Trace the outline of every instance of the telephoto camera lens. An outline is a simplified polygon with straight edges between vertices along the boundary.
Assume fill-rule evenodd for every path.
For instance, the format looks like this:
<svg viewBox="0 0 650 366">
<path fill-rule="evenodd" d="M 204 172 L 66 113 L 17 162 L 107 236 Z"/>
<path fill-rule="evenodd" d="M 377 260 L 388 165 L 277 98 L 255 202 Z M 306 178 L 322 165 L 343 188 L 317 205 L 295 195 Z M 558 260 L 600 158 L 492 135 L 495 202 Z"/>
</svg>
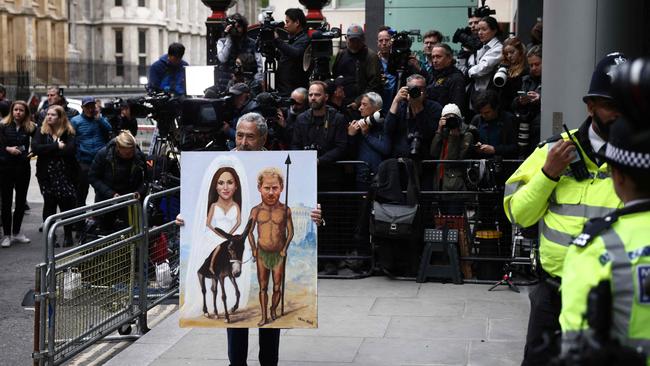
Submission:
<svg viewBox="0 0 650 366">
<path fill-rule="evenodd" d="M 501 65 L 498 69 L 493 78 L 493 84 L 497 87 L 502 87 L 504 86 L 506 82 L 508 77 L 507 73 L 508 69 L 507 66 Z"/>
</svg>

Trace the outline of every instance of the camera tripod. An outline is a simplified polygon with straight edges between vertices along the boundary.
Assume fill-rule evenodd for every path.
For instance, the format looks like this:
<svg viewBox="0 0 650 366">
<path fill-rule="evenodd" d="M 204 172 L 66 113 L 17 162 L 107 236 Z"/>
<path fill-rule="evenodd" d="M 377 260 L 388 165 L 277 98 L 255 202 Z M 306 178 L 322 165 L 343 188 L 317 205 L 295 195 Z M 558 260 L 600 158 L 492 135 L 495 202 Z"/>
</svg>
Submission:
<svg viewBox="0 0 650 366">
<path fill-rule="evenodd" d="M 521 232 L 517 231 L 513 236 L 511 248 L 511 253 L 510 262 L 507 262 L 504 266 L 504 273 L 502 279 L 496 282 L 493 286 L 488 289 L 489 292 L 501 285 L 507 285 L 509 289 L 517 293 L 521 293 L 519 289 L 514 283 L 512 279 L 513 272 L 512 267 L 516 262 L 517 258 L 515 257 L 516 247 L 521 244 L 523 240 L 523 236 Z"/>
</svg>

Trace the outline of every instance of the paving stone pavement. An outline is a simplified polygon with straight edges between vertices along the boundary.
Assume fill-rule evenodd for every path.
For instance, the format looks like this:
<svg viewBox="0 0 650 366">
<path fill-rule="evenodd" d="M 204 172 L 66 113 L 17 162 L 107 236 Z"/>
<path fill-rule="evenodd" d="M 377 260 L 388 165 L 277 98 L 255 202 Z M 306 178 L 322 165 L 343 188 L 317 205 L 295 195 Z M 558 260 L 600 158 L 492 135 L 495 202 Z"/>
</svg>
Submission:
<svg viewBox="0 0 650 366">
<path fill-rule="evenodd" d="M 461 285 L 396 281 L 383 277 L 371 277 L 357 280 L 319 280 L 319 328 L 314 330 L 296 329 L 283 330 L 280 345 L 280 366 L 321 366 L 348 365 L 352 366 L 461 365 L 520 365 L 522 357 L 529 309 L 527 288 L 523 287 L 519 295 L 503 287 L 488 293 L 488 285 Z M 105 364 L 110 366 L 137 365 L 228 365 L 226 336 L 224 329 L 183 329 L 178 327 L 178 313 L 175 312 L 130 346 Z M 257 365 L 257 332 L 252 329 L 249 344 L 249 365 Z"/>
</svg>

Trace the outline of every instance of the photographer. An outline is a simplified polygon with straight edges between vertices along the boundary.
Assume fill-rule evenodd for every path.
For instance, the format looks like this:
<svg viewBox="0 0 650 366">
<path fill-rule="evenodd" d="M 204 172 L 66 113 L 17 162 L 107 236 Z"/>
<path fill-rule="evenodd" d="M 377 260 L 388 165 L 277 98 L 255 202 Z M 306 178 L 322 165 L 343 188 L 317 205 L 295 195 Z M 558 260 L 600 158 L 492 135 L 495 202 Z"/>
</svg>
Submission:
<svg viewBox="0 0 650 366">
<path fill-rule="evenodd" d="M 347 96 L 345 89 L 343 85 L 344 81 L 342 75 L 334 79 L 327 80 L 327 90 L 328 98 L 327 105 L 335 109 L 344 116 L 345 122 L 348 123 L 354 119 L 360 118 L 358 110 L 356 107 L 360 100 L 360 96 L 351 102 L 346 104 Z"/>
<path fill-rule="evenodd" d="M 248 20 L 238 12 L 229 16 L 226 20 L 227 25 L 224 31 L 225 36 L 217 41 L 217 55 L 218 63 L 217 84 L 220 91 L 227 90 L 229 81 L 230 82 L 237 70 L 236 65 L 237 58 L 242 54 L 253 55 L 256 65 L 253 75 L 255 80 L 261 82 L 263 78 L 262 71 L 263 67 L 261 54 L 256 51 L 256 42 L 247 36 Z"/>
<path fill-rule="evenodd" d="M 526 158 L 534 149 L 537 144 L 540 140 L 541 97 L 542 54 L 542 50 L 541 46 L 534 46 L 527 52 L 527 57 L 530 73 L 522 78 L 521 92 L 512 102 L 512 109 L 519 121 L 518 136 L 519 158 Z"/>
<path fill-rule="evenodd" d="M 227 83 L 227 89 L 239 83 L 245 83 L 249 88 L 251 92 L 251 96 L 254 97 L 263 91 L 262 79 L 258 79 L 258 75 L 257 71 L 260 70 L 256 61 L 257 53 L 255 55 L 247 53 L 242 53 L 237 56 L 231 80 Z M 259 74 L 260 78 L 262 75 L 260 72 Z"/>
<path fill-rule="evenodd" d="M 478 94 L 474 100 L 474 105 L 479 114 L 475 115 L 470 123 L 478 129 L 478 141 L 474 146 L 475 154 L 481 159 L 489 159 L 495 156 L 500 156 L 504 158 L 512 158 L 516 157 L 517 151 L 517 145 L 515 133 L 514 116 L 508 112 L 499 110 L 498 103 L 498 97 L 495 91 L 491 90 L 487 90 Z"/>
<path fill-rule="evenodd" d="M 371 176 L 376 173 L 379 165 L 390 153 L 391 146 L 390 142 L 384 133 L 384 119 L 380 113 L 383 103 L 380 95 L 374 92 L 370 92 L 365 94 L 361 97 L 359 110 L 362 118 L 349 123 L 347 130 L 349 146 L 354 155 L 353 159 L 366 162 L 369 166 L 361 165 L 355 165 L 356 171 L 356 185 L 357 189 L 365 191 L 369 188 Z"/>
<path fill-rule="evenodd" d="M 318 163 L 324 162 L 329 163 L 334 162 L 341 159 L 344 155 L 347 145 L 346 125 L 343 116 L 334 109 L 327 106 L 327 101 L 328 97 L 326 92 L 327 86 L 323 81 L 314 81 L 310 84 L 309 91 L 309 102 L 310 108 L 298 116 L 294 129 L 294 133 L 292 141 L 292 150 L 317 150 Z"/>
<path fill-rule="evenodd" d="M 409 76 L 419 73 L 415 65 L 419 65 L 418 60 L 412 54 L 410 48 L 412 41 L 410 37 L 411 32 L 397 32 L 386 26 L 379 27 L 378 40 L 378 53 L 382 68 L 385 81 L 383 95 L 382 93 L 383 100 L 392 100 L 397 93 L 397 89 L 404 85 Z M 426 80 L 426 73 L 422 72 L 423 76 Z"/>
<path fill-rule="evenodd" d="M 299 87 L 306 87 L 309 83 L 309 75 L 303 70 L 303 58 L 305 50 L 309 44 L 310 40 L 306 32 L 306 18 L 302 10 L 297 8 L 291 8 L 286 10 L 285 15 L 285 22 L 284 29 L 288 32 L 289 36 L 288 42 L 285 43 L 279 36 L 276 29 L 275 35 L 274 44 L 280 53 L 275 77 L 276 89 L 280 94 L 288 95 L 295 89 Z"/>
<path fill-rule="evenodd" d="M 427 97 L 437 102 L 441 105 L 454 104 L 462 110 L 466 110 L 466 106 L 465 79 L 461 71 L 454 66 L 454 62 L 452 50 L 448 44 L 437 44 L 432 47 L 431 56 L 433 67 L 431 75 L 431 80 L 426 90 Z"/>
<path fill-rule="evenodd" d="M 502 45 L 499 40 L 500 30 L 497 22 L 495 18 L 489 16 L 481 19 L 478 26 L 479 30 L 478 35 L 481 42 L 482 46 L 476 53 L 469 57 L 467 74 L 471 81 L 469 89 L 470 93 L 470 100 L 478 92 L 485 91 L 488 87 L 495 71 L 502 59 Z M 479 111 L 475 106 L 472 110 Z"/>
<path fill-rule="evenodd" d="M 402 157 L 427 158 L 428 150 L 441 113 L 442 107 L 436 102 L 425 98 L 425 92 L 426 81 L 420 74 L 410 76 L 407 80 L 407 86 L 401 88 L 393 100 L 385 123 L 386 136 L 392 141 L 392 157 Z"/>
<path fill-rule="evenodd" d="M 368 48 L 365 42 L 365 34 L 362 27 L 356 24 L 351 24 L 346 31 L 347 47 L 340 50 L 337 54 L 332 67 L 333 75 L 342 76 L 342 83 L 345 93 L 345 99 L 341 102 L 346 105 L 353 103 L 360 95 L 371 91 L 380 93 L 382 89 L 381 68 L 379 59 L 376 53 Z M 350 108 L 357 109 L 358 105 L 354 104 Z"/>
<path fill-rule="evenodd" d="M 298 116 L 305 111 L 308 107 L 308 90 L 303 87 L 299 87 L 292 92 L 290 97 L 293 101 L 292 105 L 286 110 L 286 120 L 288 128 L 292 129 L 295 125 Z"/>
<path fill-rule="evenodd" d="M 146 191 L 146 158 L 137 145 L 135 138 L 127 131 L 121 131 L 117 137 L 112 140 L 96 154 L 88 174 L 89 180 L 96 193 L 95 201 L 98 202 L 122 195 L 135 193 L 137 199 L 144 198 Z M 117 229 L 113 226 L 118 215 L 125 223 L 127 222 L 126 211 L 121 210 L 116 212 L 112 212 L 101 216 L 100 227 L 108 231 Z"/>
<path fill-rule="evenodd" d="M 502 55 L 502 62 L 493 78 L 494 85 L 499 88 L 500 93 L 499 97 L 501 110 L 511 111 L 511 106 L 514 99 L 518 96 L 518 92 L 521 91 L 523 77 L 528 74 L 525 57 L 526 53 L 524 44 L 516 37 L 510 37 L 503 42 Z"/>
<path fill-rule="evenodd" d="M 147 91 L 164 91 L 174 95 L 181 96 L 186 94 L 185 85 L 185 72 L 184 67 L 189 65 L 183 58 L 185 51 L 184 45 L 180 43 L 172 43 L 168 48 L 168 53 L 162 56 L 155 62 L 151 66 L 149 71 Z"/>
<path fill-rule="evenodd" d="M 132 116 L 131 111 L 131 107 L 126 101 L 120 100 L 119 103 L 119 115 L 109 120 L 112 126 L 112 136 L 116 136 L 123 130 L 128 130 L 133 136 L 137 135 L 138 128 L 138 124 L 137 119 Z"/>
<path fill-rule="evenodd" d="M 476 132 L 474 127 L 465 123 L 460 108 L 454 104 L 446 104 L 442 111 L 440 120 L 432 143 L 430 152 L 433 159 L 438 160 L 460 160 L 467 159 L 471 153 L 471 148 L 474 143 L 474 136 Z M 436 169 L 434 183 L 434 190 L 451 191 L 459 191 L 466 190 L 464 179 L 466 166 L 457 164 L 449 164 L 439 163 Z"/>
</svg>

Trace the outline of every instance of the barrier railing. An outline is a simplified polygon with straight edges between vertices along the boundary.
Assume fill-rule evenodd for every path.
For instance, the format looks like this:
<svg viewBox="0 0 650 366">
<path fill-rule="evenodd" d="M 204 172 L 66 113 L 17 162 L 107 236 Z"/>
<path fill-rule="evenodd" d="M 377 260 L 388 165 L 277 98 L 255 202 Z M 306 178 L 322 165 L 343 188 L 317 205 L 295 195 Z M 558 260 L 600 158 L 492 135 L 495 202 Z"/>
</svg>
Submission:
<svg viewBox="0 0 650 366">
<path fill-rule="evenodd" d="M 44 222 L 44 262 L 36 266 L 34 346 L 34 364 L 59 365 L 71 359 L 86 348 L 116 331 L 137 321 L 139 328 L 138 335 L 117 337 L 122 338 L 137 337 L 147 331 L 146 311 L 178 291 L 178 282 L 164 282 L 164 292 L 155 280 L 151 287 L 148 242 L 166 232 L 177 243 L 177 230 L 169 220 L 160 226 L 153 228 L 151 217 L 155 206 L 154 199 L 168 195 L 178 194 L 180 189 L 176 188 L 148 196 L 145 201 L 147 216 L 143 216 L 143 207 L 133 194 L 122 196 L 51 216 Z M 92 220 L 101 224 L 105 219 L 110 224 L 117 223 L 112 232 L 100 232 L 96 235 L 82 235 L 87 241 L 83 241 L 73 248 L 57 254 L 54 250 L 57 230 L 65 226 L 87 221 Z M 169 256 L 172 267 L 167 271 L 167 275 L 178 268 L 178 256 Z M 153 279 L 157 275 L 154 266 Z"/>
</svg>

